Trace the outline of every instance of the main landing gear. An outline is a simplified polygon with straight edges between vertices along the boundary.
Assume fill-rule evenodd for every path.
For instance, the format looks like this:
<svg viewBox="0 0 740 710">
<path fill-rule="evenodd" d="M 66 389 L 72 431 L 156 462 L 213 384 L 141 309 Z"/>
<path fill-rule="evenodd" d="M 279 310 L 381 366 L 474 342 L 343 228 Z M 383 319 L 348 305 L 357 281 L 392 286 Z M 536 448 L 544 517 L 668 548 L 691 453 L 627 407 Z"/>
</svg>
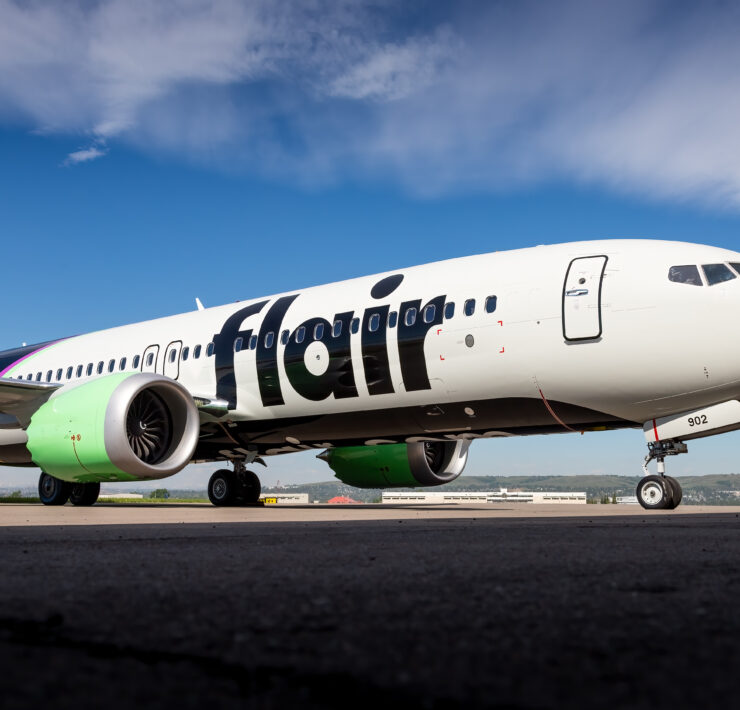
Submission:
<svg viewBox="0 0 740 710">
<path fill-rule="evenodd" d="M 253 506 L 258 504 L 261 491 L 261 484 L 256 474 L 246 469 L 244 463 L 237 460 L 234 464 L 234 470 L 220 469 L 211 476 L 208 486 L 208 496 L 212 504 L 216 506 Z"/>
<path fill-rule="evenodd" d="M 91 506 L 97 501 L 100 490 L 100 483 L 72 483 L 61 480 L 46 473 L 42 473 L 39 480 L 38 488 L 40 501 L 45 505 L 54 506 L 60 506 L 69 501 L 76 506 Z"/>
<path fill-rule="evenodd" d="M 675 509 L 680 503 L 682 499 L 682 488 L 675 478 L 665 475 L 665 457 L 687 453 L 687 445 L 683 443 L 669 440 L 648 443 L 649 452 L 643 465 L 645 476 L 638 484 L 636 494 L 638 501 L 644 509 Z M 649 474 L 647 466 L 653 459 L 657 459 L 657 475 Z"/>
</svg>

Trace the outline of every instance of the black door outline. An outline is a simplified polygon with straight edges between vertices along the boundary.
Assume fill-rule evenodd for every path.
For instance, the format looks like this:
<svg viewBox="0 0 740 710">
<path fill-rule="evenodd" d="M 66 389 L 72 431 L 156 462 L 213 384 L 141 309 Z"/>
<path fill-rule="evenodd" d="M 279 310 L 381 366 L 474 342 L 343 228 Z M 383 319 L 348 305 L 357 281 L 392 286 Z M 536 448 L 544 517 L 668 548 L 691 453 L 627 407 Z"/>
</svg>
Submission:
<svg viewBox="0 0 740 710">
<path fill-rule="evenodd" d="M 157 369 L 159 353 L 159 344 L 151 344 L 145 349 L 141 360 L 141 372 L 147 372 L 156 373 Z M 153 364 L 150 368 L 146 364 L 147 355 L 151 352 L 154 354 L 154 359 Z"/>
<path fill-rule="evenodd" d="M 605 271 L 608 260 L 608 256 L 604 254 L 592 254 L 594 255 L 583 256 L 572 259 L 568 266 L 563 284 L 561 303 L 561 326 L 564 339 L 568 342 L 575 342 L 591 340 L 595 340 L 601 337 L 603 332 L 602 317 L 602 293 Z M 599 279 L 598 304 L 598 333 L 595 335 L 577 338 L 568 337 L 566 333 L 565 302 L 569 273 L 575 262 L 586 259 L 593 259 L 596 258 L 604 258 Z"/>
<path fill-rule="evenodd" d="M 181 358 L 183 346 L 183 340 L 176 340 L 169 343 L 165 349 L 164 353 L 162 373 L 163 375 L 175 380 L 179 380 Z M 177 355 L 174 363 L 170 363 L 169 359 L 170 355 L 170 351 L 174 346 L 177 350 Z M 167 372 L 171 365 L 176 373 L 174 377 Z"/>
</svg>

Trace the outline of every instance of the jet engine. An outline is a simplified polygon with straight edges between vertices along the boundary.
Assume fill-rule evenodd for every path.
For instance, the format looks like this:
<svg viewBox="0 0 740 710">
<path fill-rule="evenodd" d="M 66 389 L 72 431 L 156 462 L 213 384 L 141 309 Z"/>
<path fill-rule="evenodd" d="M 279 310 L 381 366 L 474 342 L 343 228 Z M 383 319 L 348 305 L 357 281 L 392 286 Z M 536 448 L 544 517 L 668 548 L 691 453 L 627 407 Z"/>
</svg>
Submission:
<svg viewBox="0 0 740 710">
<path fill-rule="evenodd" d="M 389 444 L 332 448 L 318 456 L 327 462 L 339 480 L 349 485 L 360 488 L 388 488 L 434 486 L 447 483 L 457 478 L 465 467 L 470 441 L 426 441 L 403 444 Z"/>
<path fill-rule="evenodd" d="M 190 462 L 199 437 L 199 414 L 191 396 L 183 386 L 171 379 L 153 373 L 128 373 L 100 378 L 74 387 L 64 387 L 56 392 L 35 412 L 27 429 L 27 448 L 34 463 L 51 476 L 71 482 L 122 481 L 157 479 L 175 474 Z"/>
</svg>

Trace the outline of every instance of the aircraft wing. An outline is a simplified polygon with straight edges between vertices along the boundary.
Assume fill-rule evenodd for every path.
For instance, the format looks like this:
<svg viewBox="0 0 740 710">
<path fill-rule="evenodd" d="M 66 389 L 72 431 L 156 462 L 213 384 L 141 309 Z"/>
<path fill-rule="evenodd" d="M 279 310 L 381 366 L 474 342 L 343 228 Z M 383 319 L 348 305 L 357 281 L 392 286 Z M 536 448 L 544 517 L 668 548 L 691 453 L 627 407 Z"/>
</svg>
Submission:
<svg viewBox="0 0 740 710">
<path fill-rule="evenodd" d="M 28 425 L 33 414 L 41 405 L 47 401 L 53 392 L 62 386 L 61 384 L 24 381 L 5 378 L 0 378 L 0 413 L 16 418 L 24 428 Z"/>
</svg>

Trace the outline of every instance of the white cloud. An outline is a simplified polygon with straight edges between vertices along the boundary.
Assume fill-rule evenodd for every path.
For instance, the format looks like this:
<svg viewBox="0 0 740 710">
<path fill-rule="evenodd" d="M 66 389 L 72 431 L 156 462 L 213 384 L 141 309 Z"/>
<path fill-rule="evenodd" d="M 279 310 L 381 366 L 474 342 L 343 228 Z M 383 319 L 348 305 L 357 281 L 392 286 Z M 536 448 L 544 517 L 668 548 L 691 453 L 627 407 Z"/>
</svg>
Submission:
<svg viewBox="0 0 740 710">
<path fill-rule="evenodd" d="M 558 3 L 394 3 L 389 0 L 306 0 L 289 3 L 227 0 L 105 0 L 42 4 L 0 0 L 0 121 L 24 121 L 30 130 L 92 137 L 94 144 L 69 156 L 70 163 L 98 158 L 118 142 L 234 170 L 245 170 L 314 185 L 351 176 L 391 179 L 418 193 L 499 188 L 551 179 L 592 182 L 653 196 L 700 199 L 740 206 L 740 47 L 740 9 L 731 3 L 679 4 L 665 0 L 564 0 Z"/>
<path fill-rule="evenodd" d="M 68 155 L 64 162 L 65 165 L 73 165 L 91 161 L 97 159 L 106 155 L 108 151 L 105 147 L 100 144 L 96 144 L 87 148 L 81 149 L 73 152 Z"/>
</svg>

